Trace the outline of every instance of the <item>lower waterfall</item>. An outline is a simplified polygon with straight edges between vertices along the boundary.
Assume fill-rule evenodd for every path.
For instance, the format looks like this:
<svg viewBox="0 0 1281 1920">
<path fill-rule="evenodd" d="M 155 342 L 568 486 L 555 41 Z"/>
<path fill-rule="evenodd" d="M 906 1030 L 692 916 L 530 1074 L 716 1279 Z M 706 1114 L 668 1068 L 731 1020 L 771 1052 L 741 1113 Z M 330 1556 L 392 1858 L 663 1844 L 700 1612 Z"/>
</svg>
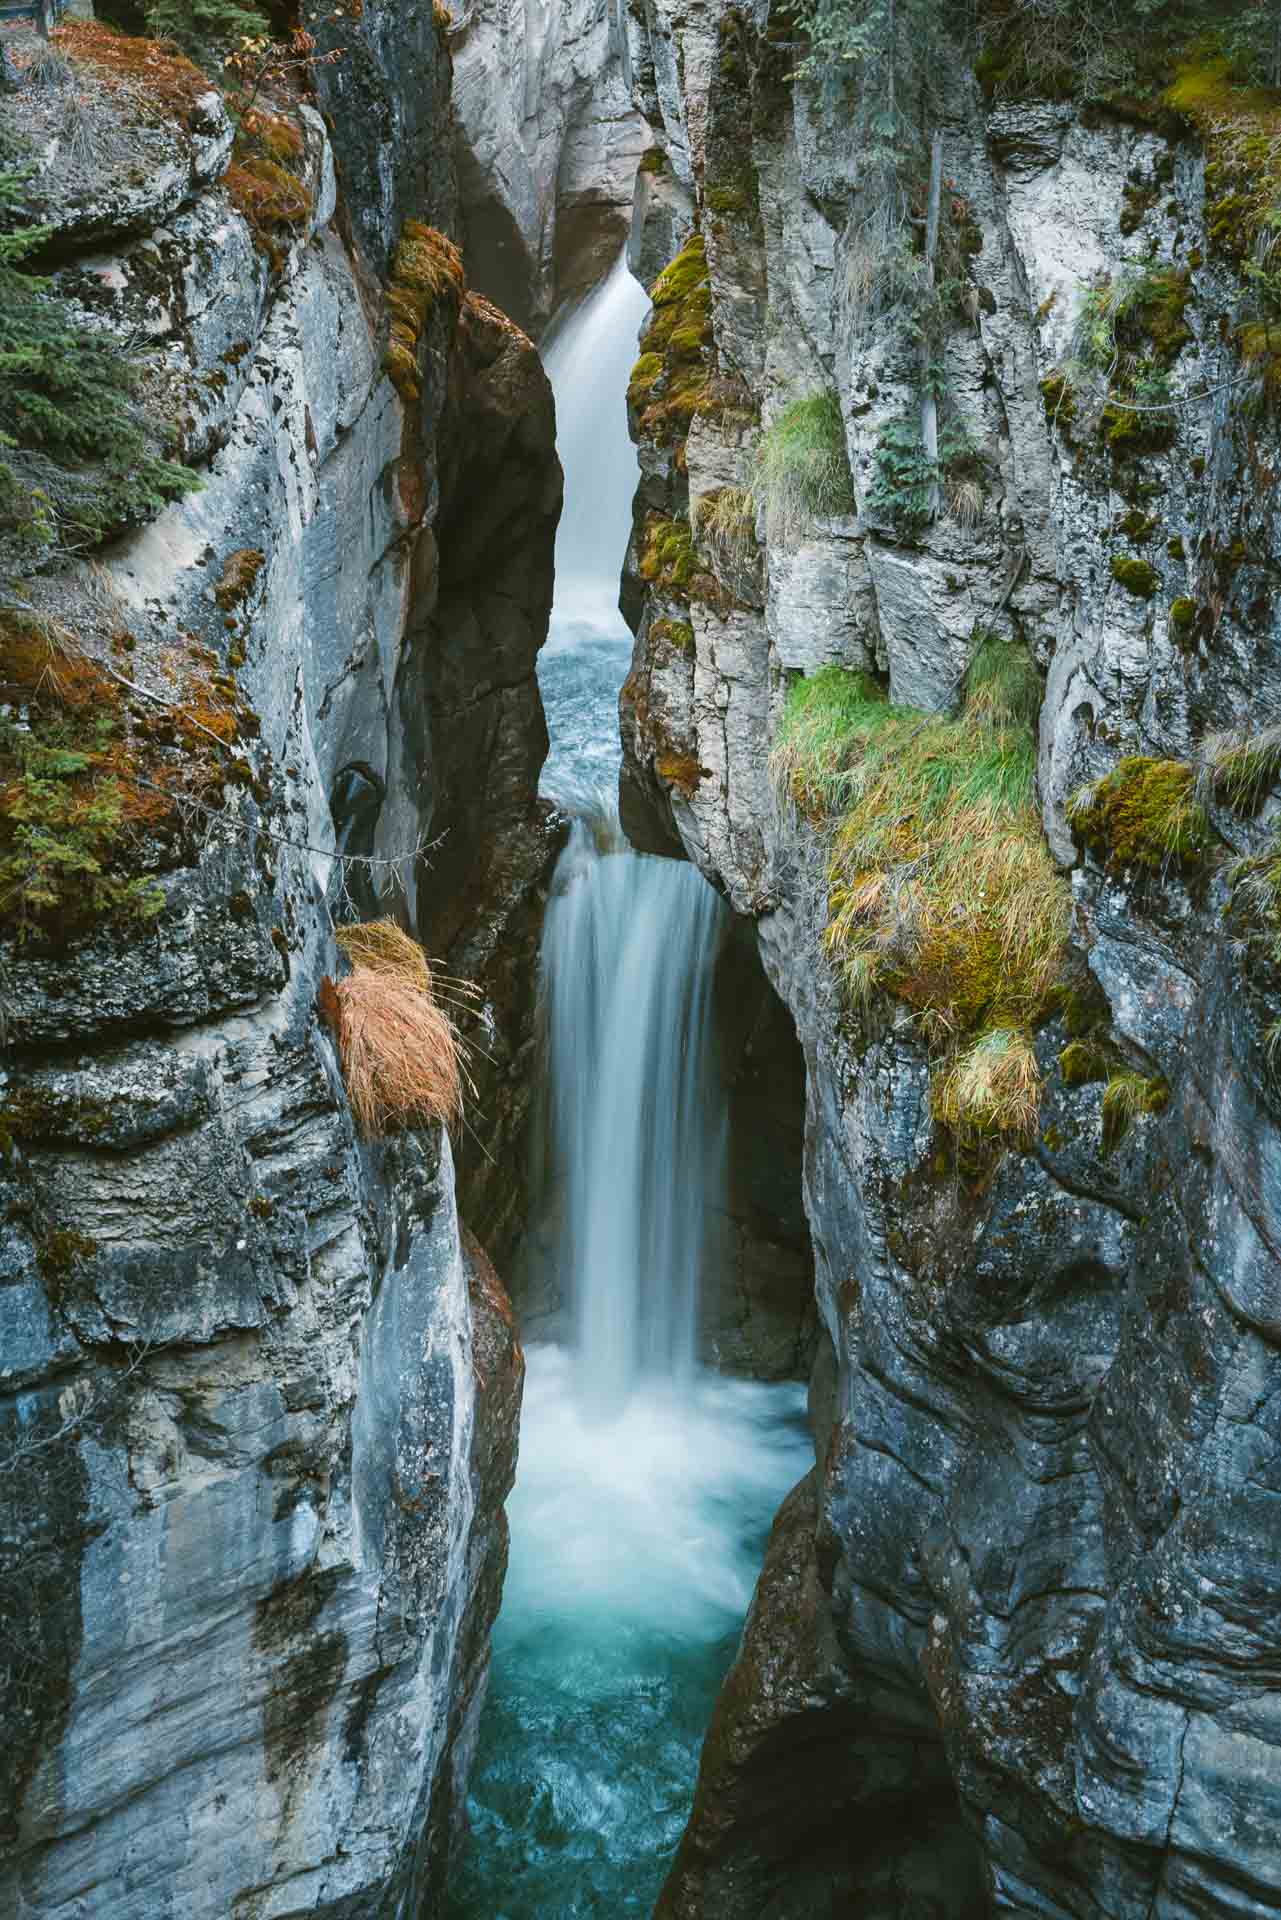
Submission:
<svg viewBox="0 0 1281 1920">
<path fill-rule="evenodd" d="M 511 1555 L 469 1805 L 470 1835 L 451 1888 L 450 1920 L 548 1920 L 650 1913 L 688 1815 L 701 1739 L 746 1612 L 769 1524 L 782 1496 L 812 1462 L 801 1387 L 728 1379 L 697 1364 L 699 1275 L 722 1254 L 726 1118 L 710 1022 L 711 981 L 727 909 L 693 866 L 630 851 L 603 796 L 618 775 L 616 699 L 630 649 L 608 585 L 625 547 L 635 463 L 626 435 L 623 393 L 644 298 L 620 266 L 562 330 L 547 356 L 557 398 L 568 505 L 558 545 L 557 605 L 540 674 L 553 747 L 544 787 L 575 816 L 545 920 L 542 957 L 546 1146 L 539 1251 L 562 1305 L 557 1340 L 530 1345 L 516 1487 L 510 1500 Z"/>
</svg>

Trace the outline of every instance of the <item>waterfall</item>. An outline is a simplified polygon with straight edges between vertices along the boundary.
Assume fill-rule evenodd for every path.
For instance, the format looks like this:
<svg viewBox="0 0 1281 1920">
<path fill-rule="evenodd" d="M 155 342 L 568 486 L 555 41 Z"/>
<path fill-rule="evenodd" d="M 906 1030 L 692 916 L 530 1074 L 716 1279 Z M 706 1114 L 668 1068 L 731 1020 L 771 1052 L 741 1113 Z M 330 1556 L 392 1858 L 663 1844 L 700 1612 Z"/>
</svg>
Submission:
<svg viewBox="0 0 1281 1920">
<path fill-rule="evenodd" d="M 627 541 L 638 468 L 626 431 L 623 397 L 645 298 L 620 259 L 601 287 L 561 327 L 546 354 L 557 403 L 558 443 L 568 479 L 558 549 L 551 656 L 540 667 L 555 752 L 543 786 L 578 814 L 556 876 L 542 941 L 549 1175 L 556 1205 L 550 1251 L 556 1286 L 570 1308 L 579 1396 L 598 1413 L 617 1412 L 639 1376 L 687 1379 L 693 1364 L 699 1271 L 713 1251 L 709 1228 L 725 1195 L 725 1106 L 716 1073 L 710 1026 L 710 982 L 725 910 L 711 887 L 687 864 L 635 854 L 625 845 L 602 787 L 616 780 L 619 749 L 615 705 L 631 642 L 616 607 L 618 566 Z"/>
<path fill-rule="evenodd" d="M 597 1409 L 617 1411 L 640 1373 L 686 1380 L 693 1365 L 699 1272 L 713 1248 L 708 1223 L 725 1196 L 725 1119 L 710 1030 L 710 986 L 725 908 L 708 884 L 688 865 L 626 852 L 595 823 L 578 821 L 560 865 L 543 938 L 552 1158 L 564 1192 L 561 1267 L 572 1308 L 580 1392 Z"/>
<path fill-rule="evenodd" d="M 509 1504 L 511 1554 L 469 1811 L 474 1840 L 451 1889 L 450 1920 L 565 1920 L 648 1911 L 685 1822 L 702 1734 L 748 1603 L 771 1515 L 785 1489 L 811 1464 L 800 1388 L 726 1379 L 696 1364 L 699 1275 L 724 1254 L 715 1229 L 724 1205 L 726 1112 L 710 1031 L 712 973 L 728 910 L 691 864 L 635 854 L 624 844 L 612 806 L 620 759 L 616 701 L 631 649 L 615 600 L 638 468 L 626 432 L 624 392 L 645 299 L 621 266 L 566 321 L 546 353 L 555 393 L 567 500 L 557 544 L 556 608 L 538 668 L 552 743 L 543 790 L 575 816 L 546 911 L 541 960 L 547 1133 L 543 1203 L 526 1255 L 526 1291 L 544 1274 L 564 1304 L 561 1341 L 529 1343 L 518 1474 Z"/>
<path fill-rule="evenodd" d="M 556 396 L 558 450 L 568 481 L 557 535 L 554 628 L 584 622 L 626 633 L 617 610 L 619 572 L 631 525 L 632 500 L 638 476 L 635 452 L 627 436 L 624 398 L 636 349 L 637 332 L 648 308 L 648 300 L 620 257 L 602 285 L 557 325 L 544 349 L 545 364 Z"/>
</svg>

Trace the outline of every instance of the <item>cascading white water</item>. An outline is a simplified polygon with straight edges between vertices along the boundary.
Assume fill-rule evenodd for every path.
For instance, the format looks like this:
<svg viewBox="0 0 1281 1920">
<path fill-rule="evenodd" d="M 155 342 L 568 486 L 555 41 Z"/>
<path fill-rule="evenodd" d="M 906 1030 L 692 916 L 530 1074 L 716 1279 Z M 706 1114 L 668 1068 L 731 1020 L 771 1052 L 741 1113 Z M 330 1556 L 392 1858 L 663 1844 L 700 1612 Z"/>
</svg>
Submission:
<svg viewBox="0 0 1281 1920">
<path fill-rule="evenodd" d="M 711 1252 L 708 1220 L 724 1201 L 726 1111 L 715 1068 L 710 1021 L 712 972 L 725 909 L 701 876 L 684 864 L 638 856 L 602 839 L 601 825 L 578 820 L 558 870 L 557 890 L 547 910 L 542 955 L 546 989 L 552 1152 L 564 1190 L 562 1276 L 572 1307 L 580 1395 L 594 1409 L 619 1411 L 639 1375 L 686 1381 L 693 1366 L 698 1275 Z"/>
<path fill-rule="evenodd" d="M 570 1310 L 568 1343 L 529 1345 L 517 1484 L 509 1503 L 511 1555 L 470 1807 L 473 1842 L 451 1889 L 450 1920 L 611 1920 L 648 1913 L 687 1815 L 700 1741 L 748 1601 L 768 1521 L 782 1494 L 810 1464 L 801 1388 L 728 1380 L 698 1368 L 695 1349 L 699 1272 L 722 1252 L 713 1233 L 725 1196 L 725 1109 L 710 1036 L 710 986 L 726 909 L 692 865 L 632 853 L 611 812 L 620 756 L 616 706 L 631 647 L 614 592 L 638 473 L 626 430 L 624 391 L 645 298 L 621 265 L 560 330 L 546 357 L 556 393 L 567 502 L 557 545 L 556 609 L 538 670 L 552 743 L 543 789 L 576 816 L 548 906 L 542 952 L 549 1176 L 539 1254 Z"/>
<path fill-rule="evenodd" d="M 648 300 L 621 256 L 601 286 L 556 327 L 545 346 L 544 358 L 557 403 L 557 447 L 567 479 L 563 511 L 557 532 L 554 629 L 581 620 L 600 630 L 626 631 L 617 612 L 618 580 L 631 522 L 631 507 L 637 479 L 636 456 L 626 433 L 624 397 L 636 348 L 636 333 L 648 309 Z"/>
<path fill-rule="evenodd" d="M 638 476 L 636 457 L 626 432 L 625 392 L 647 299 L 620 259 L 602 286 L 558 327 L 544 355 L 556 396 L 558 448 L 566 476 L 565 501 L 556 541 L 556 587 L 548 640 L 540 654 L 538 672 L 552 740 L 542 790 L 572 811 L 612 806 L 621 752 L 615 702 L 630 659 L 631 636 L 618 610 L 618 577 L 631 526 L 631 503 Z"/>
</svg>

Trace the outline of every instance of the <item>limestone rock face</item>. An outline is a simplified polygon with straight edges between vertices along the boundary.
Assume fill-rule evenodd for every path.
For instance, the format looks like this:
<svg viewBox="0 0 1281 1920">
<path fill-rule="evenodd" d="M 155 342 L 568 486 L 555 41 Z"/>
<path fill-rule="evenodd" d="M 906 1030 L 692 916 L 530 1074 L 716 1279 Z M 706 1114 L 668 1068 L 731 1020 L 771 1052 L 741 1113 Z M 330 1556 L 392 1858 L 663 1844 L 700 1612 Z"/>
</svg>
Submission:
<svg viewBox="0 0 1281 1920">
<path fill-rule="evenodd" d="M 559 304 L 580 297 L 598 281 L 629 235 L 637 164 L 651 137 L 634 100 L 628 65 L 626 10 L 618 0 L 568 0 L 549 8 L 532 0 L 480 0 L 462 10 L 450 38 L 454 58 L 458 177 L 467 212 L 467 260 L 476 285 L 527 327 L 538 331 Z"/>
<path fill-rule="evenodd" d="M 546 623 L 559 488 L 550 392 L 528 339 L 479 298 L 436 303 L 417 346 L 418 399 L 402 398 L 383 371 L 382 296 L 368 276 L 410 218 L 453 205 L 442 47 L 414 81 L 422 44 L 366 6 L 364 86 L 409 130 L 436 128 L 436 199 L 415 201 L 425 148 L 382 178 L 346 109 L 335 170 L 361 259 L 337 231 L 334 159 L 316 115 L 307 120 L 314 216 L 277 262 L 266 260 L 216 179 L 196 180 L 159 229 L 113 213 L 61 271 L 95 277 L 105 320 L 148 342 L 191 408 L 188 446 L 206 484 L 104 553 L 97 573 L 37 583 L 64 622 L 91 588 L 120 642 L 113 655 L 145 710 L 178 706 L 164 662 L 191 657 L 236 699 L 239 780 L 190 807 L 163 858 L 147 851 L 165 906 L 147 925 L 6 946 L 2 961 L 7 1050 L 0 1079 L 0 1615 L 4 1616 L 1 1909 L 27 1917 L 374 1915 L 430 1910 L 440 1896 L 478 1718 L 507 1549 L 502 1504 L 513 1473 L 522 1362 L 500 1282 L 460 1222 L 452 1144 L 437 1127 L 361 1141 L 316 996 L 339 970 L 334 922 L 387 910 L 462 947 L 521 912 L 549 852 L 534 793 L 546 741 L 532 668 Z"/>
<path fill-rule="evenodd" d="M 1250 819 L 1210 805 L 1219 861 L 1128 866 L 1073 839 L 1067 801 L 1129 754 L 1189 760 L 1208 730 L 1276 719 L 1278 633 L 1262 567 L 1278 536 L 1273 495 L 1250 477 L 1277 462 L 1275 427 L 1235 404 L 1241 370 L 1219 315 L 1235 310 L 1240 285 L 1206 233 L 1199 143 L 1050 102 L 987 106 L 958 53 L 941 122 L 944 178 L 971 291 L 945 332 L 948 395 L 985 475 L 972 526 L 949 514 L 905 532 L 877 504 L 874 460 L 887 426 L 919 401 L 917 349 L 860 312 L 861 154 L 834 99 L 798 80 L 778 8 L 645 11 L 655 105 L 699 195 L 713 302 L 706 391 L 686 436 L 640 431 L 642 475 L 623 597 L 638 638 L 623 709 L 625 818 L 654 844 L 693 858 L 754 925 L 765 966 L 794 1020 L 806 1061 L 805 1200 L 835 1374 L 815 1489 L 784 1508 L 741 1651 L 709 1736 L 693 1819 L 659 1911 L 693 1917 L 851 1910 L 878 1915 L 1222 1916 L 1281 1909 L 1279 1734 L 1263 1677 L 1276 1657 L 1277 1596 L 1267 1490 L 1275 1470 L 1281 1113 L 1264 1037 L 1277 1016 L 1274 964 L 1230 867 L 1274 844 L 1276 794 Z M 824 959 L 825 842 L 778 800 L 767 762 L 790 677 L 830 663 L 873 673 L 894 700 L 936 710 L 952 700 L 979 626 L 1022 639 L 1045 673 L 1038 780 L 1048 842 L 1073 879 L 1072 962 L 1112 1058 L 1170 1094 L 1116 1141 L 1102 1123 L 1103 1078 L 1072 1084 L 1059 1059 L 1070 1034 L 1058 1016 L 1035 1036 L 1045 1086 L 1037 1139 L 972 1180 L 957 1175 L 929 1101 L 930 1057 L 908 1008 L 885 995 L 860 1014 Z M 1083 407 L 1065 420 L 1059 380 L 1086 291 L 1148 265 L 1179 298 L 1167 376 L 1176 407 L 1151 435 Z M 757 485 L 754 421 L 821 387 L 838 394 L 858 512 L 796 528 L 758 512 L 744 553 L 701 533 L 700 502 Z M 691 563 L 668 568 L 655 527 L 693 525 Z M 1133 593 L 1112 563 L 1142 558 L 1151 572 Z"/>
</svg>

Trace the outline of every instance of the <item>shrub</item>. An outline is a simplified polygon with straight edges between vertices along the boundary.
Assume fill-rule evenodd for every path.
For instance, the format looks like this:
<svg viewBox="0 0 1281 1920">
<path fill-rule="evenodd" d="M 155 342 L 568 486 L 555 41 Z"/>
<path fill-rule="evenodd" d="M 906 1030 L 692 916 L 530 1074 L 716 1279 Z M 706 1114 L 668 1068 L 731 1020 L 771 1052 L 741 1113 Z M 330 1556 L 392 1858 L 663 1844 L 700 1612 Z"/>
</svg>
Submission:
<svg viewBox="0 0 1281 1920">
<path fill-rule="evenodd" d="M 1019 647 L 982 635 L 965 682 L 963 708 L 957 719 L 892 706 L 865 677 L 830 667 L 791 689 L 771 764 L 775 777 L 810 819 L 832 818 L 833 842 L 829 865 L 829 923 L 823 939 L 853 1001 L 866 1004 L 877 991 L 888 991 L 915 1009 L 922 1031 L 941 1061 L 935 1087 L 935 1113 L 960 1132 L 1020 1133 L 1026 1120 L 1027 1033 L 1051 1010 L 1068 928 L 1069 894 L 1045 844 L 1035 800 L 1035 744 L 1030 724 L 1041 691 L 1033 666 Z"/>
<path fill-rule="evenodd" d="M 258 39 L 270 31 L 267 17 L 255 7 L 239 4 L 239 0 L 150 0 L 144 11 L 148 32 L 156 39 L 171 41 L 188 53 L 199 57 L 214 48 L 244 39 Z"/>
<path fill-rule="evenodd" d="M 389 919 L 337 929 L 336 938 L 354 970 L 336 984 L 324 982 L 320 1009 L 334 1030 L 355 1124 L 365 1138 L 379 1138 L 399 1128 L 453 1120 L 461 1109 L 461 1042 L 450 1018 L 437 1000 L 430 967 L 420 947 Z"/>
<path fill-rule="evenodd" d="M 1194 863 L 1204 857 L 1212 838 L 1205 812 L 1196 797 L 1194 769 L 1185 762 L 1129 755 L 1102 779 L 1082 789 L 1069 804 L 1068 819 L 1076 836 L 1102 858 L 1109 872 L 1131 867 L 1161 869 L 1172 863 Z"/>
<path fill-rule="evenodd" d="M 161 456 L 162 429 L 147 420 L 135 400 L 137 370 L 112 335 L 86 327 L 46 279 L 24 265 L 49 235 L 46 228 L 17 225 L 24 178 L 22 171 L 0 169 L 0 560 L 23 572 L 53 542 L 80 548 L 92 546 L 123 525 L 142 520 L 168 500 L 201 484 L 193 471 Z"/>
<path fill-rule="evenodd" d="M 834 391 L 825 389 L 794 400 L 764 433 L 757 453 L 759 486 L 772 532 L 779 538 L 800 533 L 815 519 L 851 514 L 855 505 L 839 399 Z"/>
<path fill-rule="evenodd" d="M 887 421 L 881 431 L 874 456 L 874 477 L 868 503 L 904 536 L 920 531 L 934 516 L 941 497 L 950 516 L 963 528 L 972 529 L 981 519 L 984 501 L 983 460 L 965 433 L 955 422 L 946 423 L 939 434 L 938 459 L 931 458 L 924 447 L 919 416 L 907 411 Z"/>
</svg>

